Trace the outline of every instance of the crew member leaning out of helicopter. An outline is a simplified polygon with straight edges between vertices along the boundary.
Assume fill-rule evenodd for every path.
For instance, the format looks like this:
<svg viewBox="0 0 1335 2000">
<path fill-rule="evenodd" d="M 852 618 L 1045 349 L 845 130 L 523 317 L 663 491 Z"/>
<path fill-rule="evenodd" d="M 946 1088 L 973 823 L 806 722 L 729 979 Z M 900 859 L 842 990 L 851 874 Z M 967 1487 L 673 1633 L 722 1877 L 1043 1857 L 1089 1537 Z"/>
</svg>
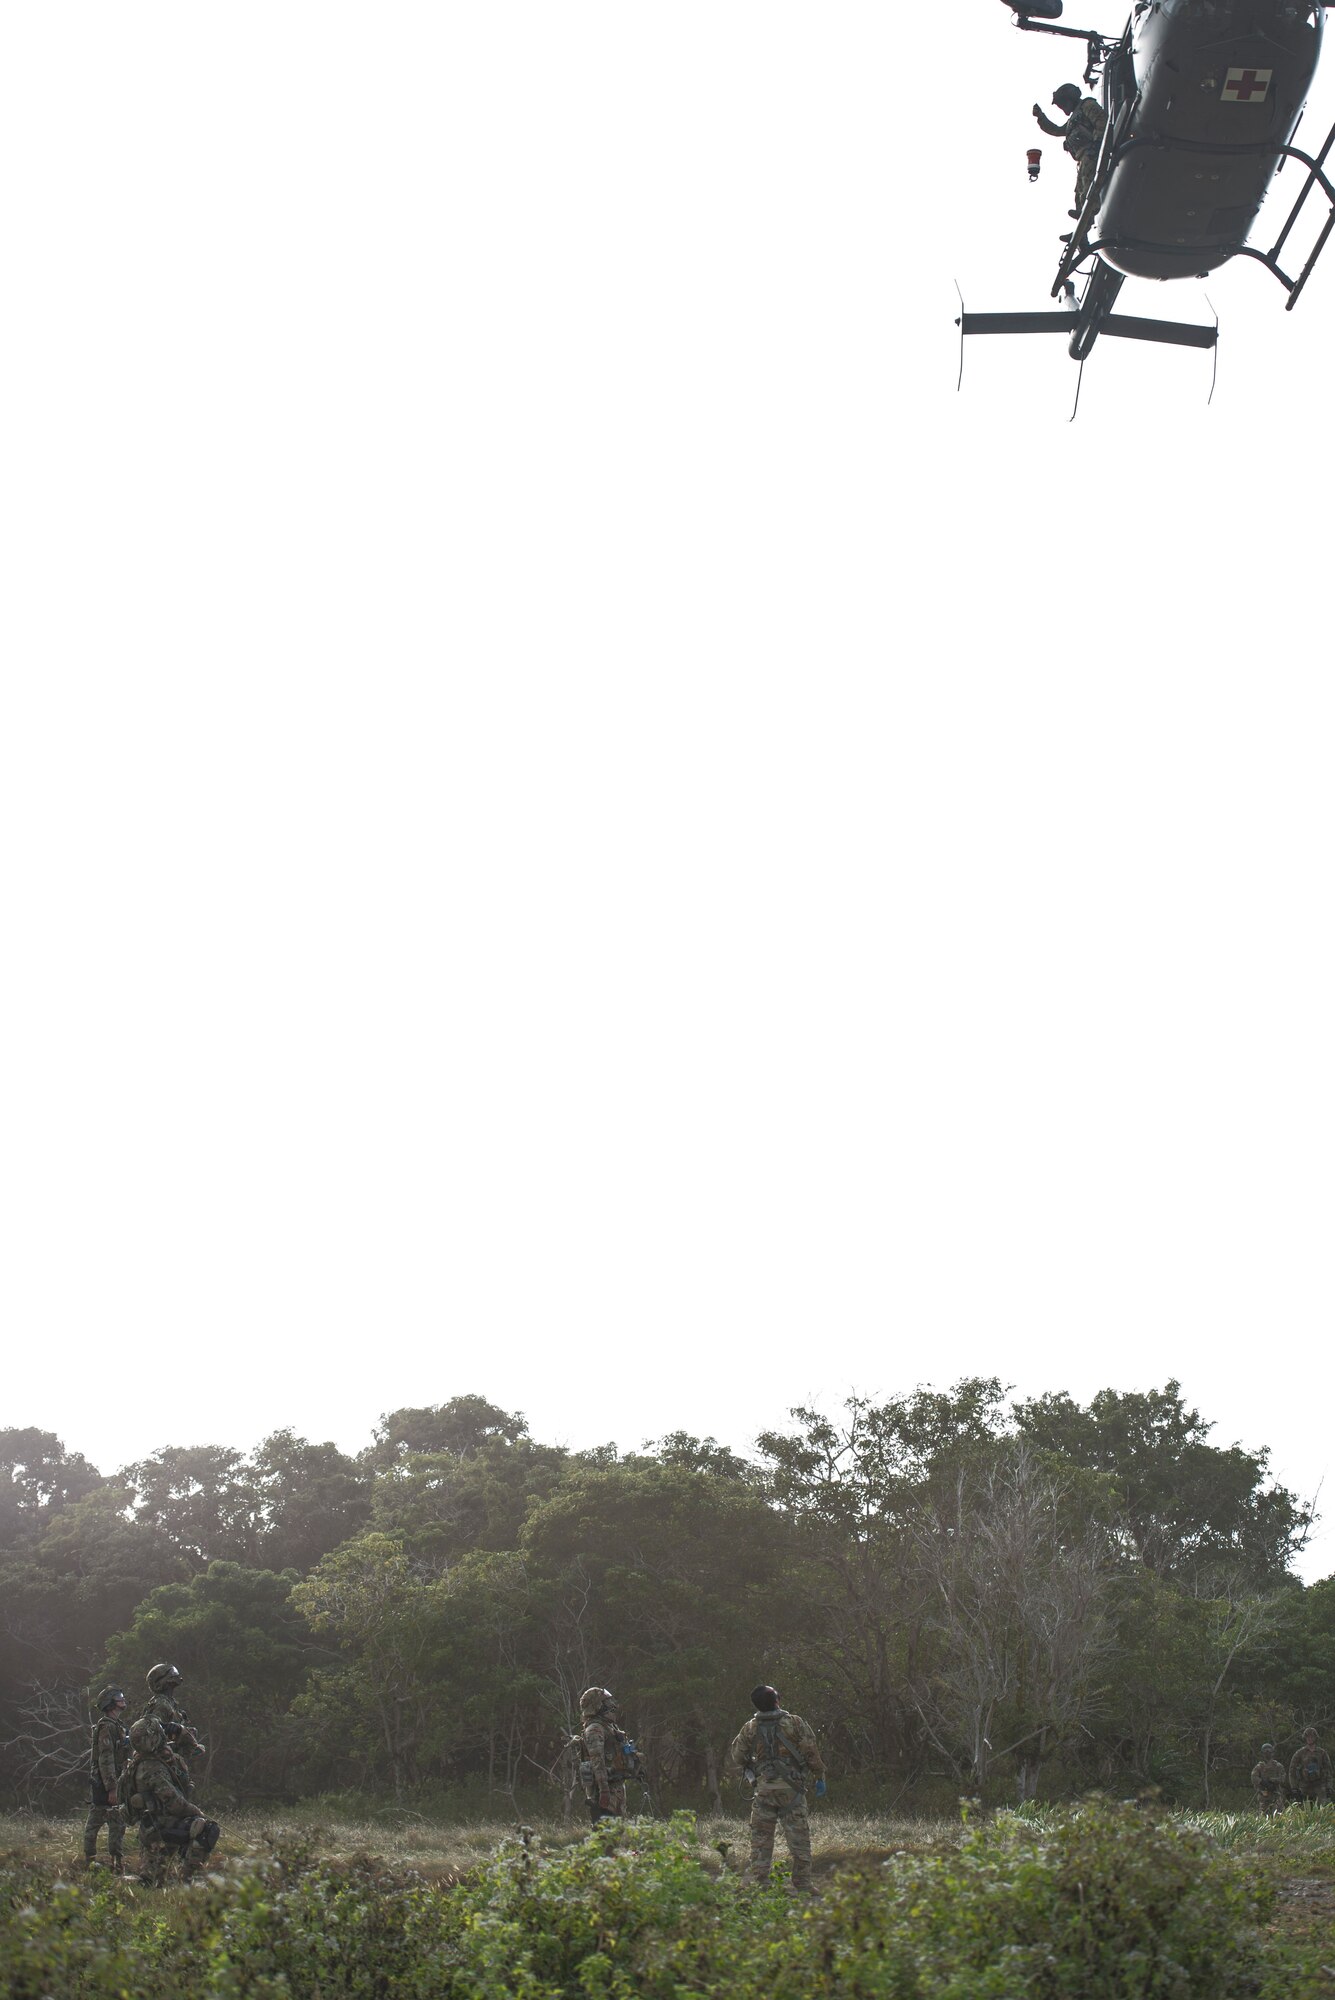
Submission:
<svg viewBox="0 0 1335 2000">
<path fill-rule="evenodd" d="M 1049 136 L 1062 139 L 1064 150 L 1075 159 L 1077 166 L 1075 205 L 1069 212 L 1076 219 L 1082 210 L 1092 181 L 1106 122 L 1106 112 L 1095 98 L 1082 96 L 1079 87 L 1071 82 L 1060 86 L 1053 94 L 1052 103 L 1066 114 L 1066 123 L 1059 124 L 1051 120 L 1037 103 L 1032 106 L 1033 114 L 1042 130 Z"/>
</svg>

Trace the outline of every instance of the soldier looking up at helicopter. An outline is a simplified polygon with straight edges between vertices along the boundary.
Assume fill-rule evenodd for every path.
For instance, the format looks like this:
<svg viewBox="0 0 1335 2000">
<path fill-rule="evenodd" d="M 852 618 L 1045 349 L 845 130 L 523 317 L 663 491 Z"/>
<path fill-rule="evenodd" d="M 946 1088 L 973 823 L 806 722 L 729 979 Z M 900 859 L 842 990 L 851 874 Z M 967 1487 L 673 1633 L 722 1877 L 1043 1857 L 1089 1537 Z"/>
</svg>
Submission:
<svg viewBox="0 0 1335 2000">
<path fill-rule="evenodd" d="M 626 1813 L 626 1779 L 637 1772 L 640 1761 L 633 1742 L 615 1720 L 616 1703 L 609 1689 L 591 1686 L 580 1697 L 581 1732 L 572 1739 L 572 1747 L 579 1762 L 579 1775 L 595 1826 L 604 1817 L 624 1817 Z"/>
<path fill-rule="evenodd" d="M 188 1714 L 176 1699 L 176 1690 L 183 1676 L 175 1665 L 163 1662 L 154 1666 L 146 1677 L 150 1692 L 150 1700 L 142 1712 L 142 1719 L 154 1719 L 161 1725 L 168 1743 L 181 1762 L 186 1777 L 183 1790 L 190 1791 L 189 1766 L 191 1761 L 206 1754 L 206 1746 L 200 1741 L 191 1724 Z"/>
<path fill-rule="evenodd" d="M 1066 123 L 1059 124 L 1051 120 L 1036 102 L 1032 108 L 1034 116 L 1042 130 L 1049 136 L 1062 139 L 1064 150 L 1075 159 L 1077 166 L 1075 205 L 1068 213 L 1078 219 L 1091 185 L 1106 122 L 1106 112 L 1094 97 L 1083 97 L 1077 84 L 1066 83 L 1053 92 L 1052 103 L 1066 114 Z"/>
</svg>

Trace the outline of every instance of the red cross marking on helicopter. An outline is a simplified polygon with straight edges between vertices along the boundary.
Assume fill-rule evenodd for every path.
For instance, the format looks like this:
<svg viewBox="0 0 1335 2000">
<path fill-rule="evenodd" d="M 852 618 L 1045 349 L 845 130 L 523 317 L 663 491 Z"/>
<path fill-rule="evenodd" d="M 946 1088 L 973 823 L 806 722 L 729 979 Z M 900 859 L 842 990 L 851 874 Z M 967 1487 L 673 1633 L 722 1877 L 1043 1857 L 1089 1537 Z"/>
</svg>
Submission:
<svg viewBox="0 0 1335 2000">
<path fill-rule="evenodd" d="M 1236 68 L 1228 71 L 1220 94 L 1224 101 L 1249 103 L 1255 98 L 1264 98 L 1268 91 L 1273 73 L 1272 69 L 1250 69 Z"/>
</svg>

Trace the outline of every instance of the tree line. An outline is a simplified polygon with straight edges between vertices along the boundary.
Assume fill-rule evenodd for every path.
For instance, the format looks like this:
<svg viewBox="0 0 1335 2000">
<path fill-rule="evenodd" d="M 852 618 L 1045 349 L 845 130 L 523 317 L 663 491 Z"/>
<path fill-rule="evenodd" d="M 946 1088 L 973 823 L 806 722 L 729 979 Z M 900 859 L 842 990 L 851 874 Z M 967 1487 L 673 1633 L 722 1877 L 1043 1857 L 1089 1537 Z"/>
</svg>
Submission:
<svg viewBox="0 0 1335 2000">
<path fill-rule="evenodd" d="M 586 1684 L 613 1687 L 663 1798 L 718 1803 L 722 1756 L 756 1680 L 771 1681 L 818 1729 L 833 1778 L 912 1805 L 960 1792 L 1026 1797 L 1096 1785 L 1203 1802 L 1239 1791 L 1262 1738 L 1282 1743 L 1335 1717 L 1335 1578 L 1304 1587 L 1291 1570 L 1314 1516 L 1269 1475 L 1266 1450 L 1218 1445 L 1175 1381 L 1145 1392 L 1102 1391 L 1084 1406 L 1062 1392 L 1011 1403 L 998 1379 L 971 1379 L 877 1403 L 854 1397 L 837 1417 L 799 1408 L 747 1456 L 679 1431 L 635 1448 L 570 1451 L 534 1440 L 524 1419 L 474 1394 L 386 1414 L 358 1456 L 281 1430 L 253 1450 L 168 1446 L 108 1476 L 41 1429 L 0 1430 L 0 1781 L 17 1800 L 74 1800 L 91 1688 L 120 1681 L 136 1703 L 148 1666 L 167 1658 L 182 1668 L 187 1705 L 209 1741 L 205 1784 L 224 1801 L 384 1791 L 400 1798 L 522 1794 L 572 1783 L 565 1746 Z"/>
</svg>

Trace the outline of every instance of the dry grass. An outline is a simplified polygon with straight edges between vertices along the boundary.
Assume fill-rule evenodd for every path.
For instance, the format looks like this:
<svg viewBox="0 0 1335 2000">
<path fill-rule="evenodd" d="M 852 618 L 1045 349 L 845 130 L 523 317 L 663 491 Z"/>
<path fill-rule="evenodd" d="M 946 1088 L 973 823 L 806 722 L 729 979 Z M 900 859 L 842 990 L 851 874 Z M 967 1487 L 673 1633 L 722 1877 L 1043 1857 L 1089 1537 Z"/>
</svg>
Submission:
<svg viewBox="0 0 1335 2000">
<path fill-rule="evenodd" d="M 363 1816 L 333 1815 L 311 1805 L 231 1814 L 224 1819 L 220 1856 L 233 1865 L 303 1846 L 334 1863 L 368 1855 L 395 1869 L 412 1869 L 435 1881 L 457 1877 L 484 1859 L 516 1831 L 517 1821 L 504 1817 L 462 1824 L 391 1806 Z M 1183 1818 L 1235 1852 L 1248 1855 L 1281 1876 L 1301 1871 L 1304 1876 L 1335 1875 L 1335 1808 L 1316 1813 L 1292 1811 L 1269 1821 L 1253 1813 L 1186 1813 Z M 842 1811 L 822 1803 L 812 1807 L 813 1848 L 818 1868 L 875 1865 L 901 1852 L 920 1853 L 958 1842 L 963 1830 L 960 1819 Z M 0 1853 L 17 1853 L 53 1866 L 76 1862 L 82 1854 L 82 1815 L 0 1814 Z M 747 1851 L 747 1827 L 743 1816 L 699 1816 L 698 1822 L 701 1861 L 712 1869 L 743 1866 Z M 582 1839 L 588 1827 L 583 1817 L 533 1816 L 526 1822 L 543 1845 L 554 1847 Z"/>
<path fill-rule="evenodd" d="M 235 1863 L 306 1845 L 333 1863 L 369 1855 L 394 1868 L 412 1869 L 434 1880 L 459 1875 L 490 1855 L 501 1842 L 515 1834 L 517 1822 L 506 1819 L 460 1826 L 392 1807 L 365 1818 L 323 1818 L 308 1808 L 232 1814 L 225 1819 L 219 1855 Z M 921 1851 L 960 1837 L 959 1821 L 843 1813 L 818 1807 L 812 1813 L 813 1846 L 818 1865 L 828 1867 L 880 1861 L 897 1852 Z M 54 1867 L 81 1858 L 83 1817 L 18 1813 L 0 1816 L 0 1853 L 18 1853 Z M 747 1827 L 743 1817 L 702 1817 L 698 1820 L 701 1858 L 710 1868 L 742 1866 L 747 1853 Z M 559 1846 L 584 1837 L 587 1821 L 554 1817 L 526 1821 L 544 1845 Z M 126 1852 L 135 1852 L 132 1835 Z M 105 1854 L 105 1835 L 98 1850 Z"/>
</svg>

